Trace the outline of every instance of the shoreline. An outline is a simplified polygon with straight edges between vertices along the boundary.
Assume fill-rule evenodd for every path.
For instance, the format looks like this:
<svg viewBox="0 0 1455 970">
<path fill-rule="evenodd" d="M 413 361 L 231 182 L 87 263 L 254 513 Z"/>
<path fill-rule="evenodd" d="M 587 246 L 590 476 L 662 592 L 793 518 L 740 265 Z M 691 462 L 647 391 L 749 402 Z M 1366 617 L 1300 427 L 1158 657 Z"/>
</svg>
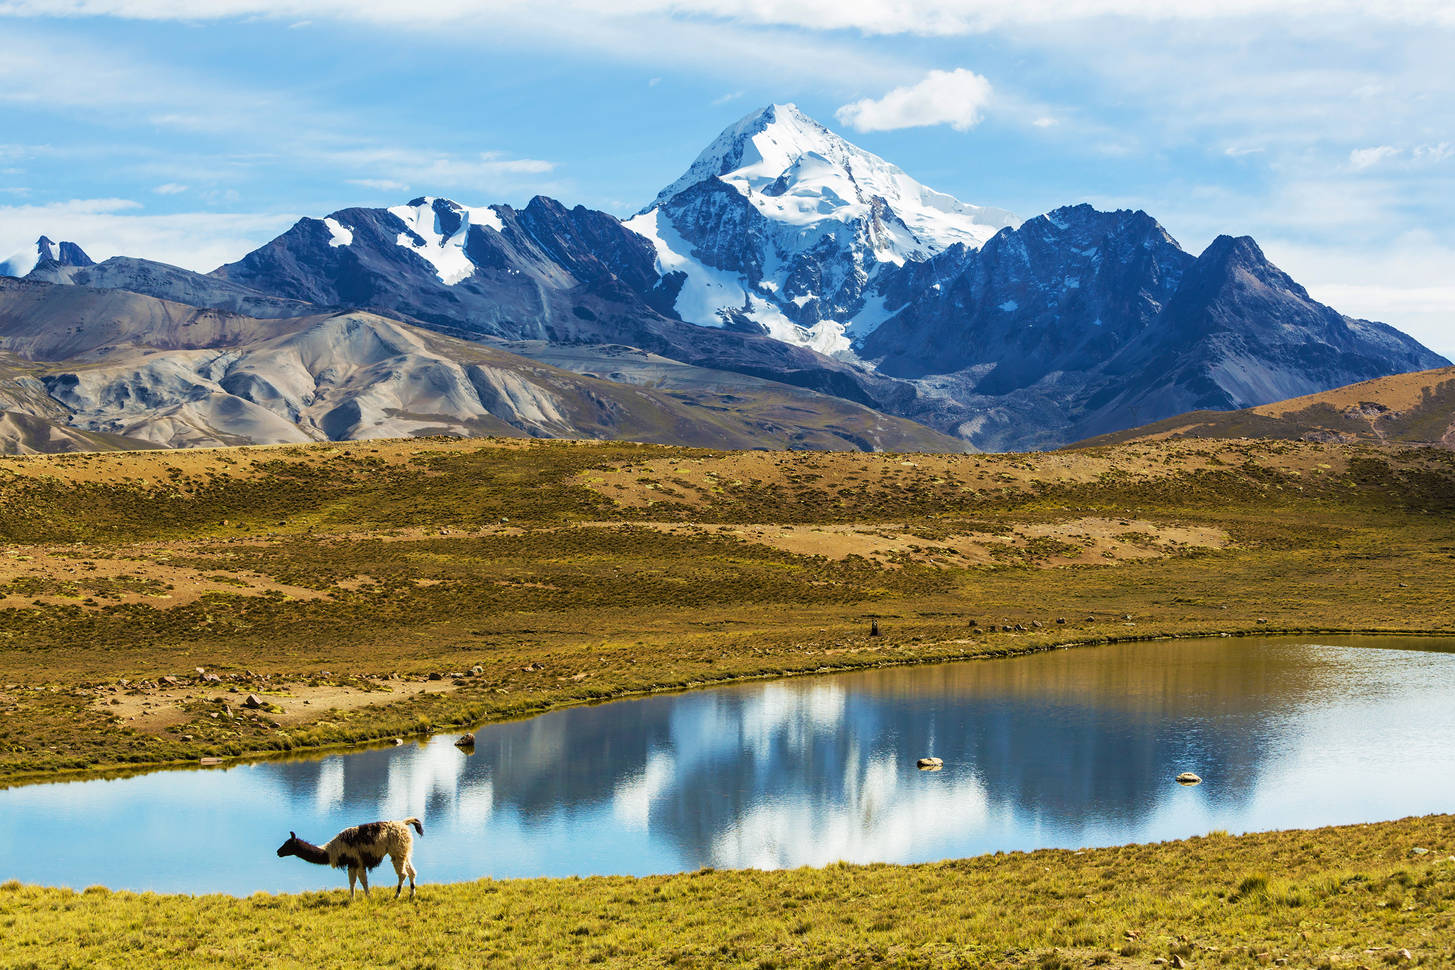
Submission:
<svg viewBox="0 0 1455 970">
<path fill-rule="evenodd" d="M 1455 640 L 1455 631 L 1324 627 L 1282 628 L 1255 627 L 1206 632 L 1166 632 L 1083 638 L 1067 641 L 992 648 L 972 654 L 896 658 L 753 674 L 727 674 L 720 678 L 700 679 L 684 683 L 625 690 L 602 697 L 567 696 L 543 702 L 539 707 L 505 716 L 431 724 L 428 731 L 411 734 L 382 734 L 322 745 L 292 747 L 285 750 L 264 749 L 223 757 L 217 763 L 201 764 L 199 759 L 117 764 L 85 768 L 0 775 L 0 792 L 19 787 L 122 778 L 168 771 L 225 769 L 245 764 L 273 761 L 317 760 L 324 757 L 392 747 L 393 738 L 419 741 L 502 723 L 529 719 L 572 707 L 593 706 L 694 691 L 804 677 L 1020 657 L 1066 649 L 1081 649 L 1120 643 L 1252 637 L 1347 636 L 1405 637 Z M 928 647 L 952 645 L 961 641 L 945 640 Z"/>
</svg>

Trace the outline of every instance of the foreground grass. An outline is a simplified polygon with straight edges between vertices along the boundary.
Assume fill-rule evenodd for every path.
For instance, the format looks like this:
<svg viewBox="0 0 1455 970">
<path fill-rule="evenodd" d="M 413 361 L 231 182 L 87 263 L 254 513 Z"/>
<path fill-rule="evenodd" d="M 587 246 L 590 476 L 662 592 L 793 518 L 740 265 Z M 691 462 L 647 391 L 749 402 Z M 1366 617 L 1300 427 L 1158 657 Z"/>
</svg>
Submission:
<svg viewBox="0 0 1455 970">
<path fill-rule="evenodd" d="M 439 440 L 0 460 L 0 691 L 0 784 L 89 770 L 281 751 L 416 734 L 573 703 L 742 678 L 998 655 L 1130 637 L 1287 630 L 1455 632 L 1455 453 L 1248 441 L 1151 444 L 1046 455 L 935 456 L 732 453 L 619 444 Z M 885 542 L 881 553 L 803 551 L 848 531 L 860 552 Z M 239 704 L 251 692 L 266 703 L 256 711 Z"/>
<path fill-rule="evenodd" d="M 1146 966 L 1175 959 L 1190 966 L 1455 966 L 1455 816 L 1435 816 L 1380 824 L 1232 837 L 1217 834 L 1180 842 L 1090 850 L 1005 854 L 919 866 L 837 866 L 776 872 L 711 870 L 665 877 L 528 880 L 423 886 L 414 905 L 379 896 L 350 904 L 343 891 L 239 899 L 43 889 L 8 883 L 0 887 L 0 967 L 433 967 L 608 965 L 638 967 L 1021 967 Z"/>
</svg>

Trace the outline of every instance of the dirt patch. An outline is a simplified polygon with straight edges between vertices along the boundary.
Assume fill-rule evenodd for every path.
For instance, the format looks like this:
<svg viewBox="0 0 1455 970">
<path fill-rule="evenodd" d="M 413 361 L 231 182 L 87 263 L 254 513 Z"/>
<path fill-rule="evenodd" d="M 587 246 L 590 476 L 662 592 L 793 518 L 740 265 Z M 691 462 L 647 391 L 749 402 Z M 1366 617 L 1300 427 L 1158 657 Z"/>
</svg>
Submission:
<svg viewBox="0 0 1455 970">
<path fill-rule="evenodd" d="M 844 489 L 893 494 L 926 483 L 988 496 L 1025 492 L 1050 482 L 1068 486 L 1109 481 L 1151 481 L 1256 461 L 1261 467 L 1301 475 L 1317 469 L 1340 472 L 1347 466 L 1347 454 L 1318 443 L 1268 442 L 1236 439 L 1133 443 L 1108 449 L 1017 454 L 952 455 L 920 455 L 796 452 L 743 452 L 692 458 L 658 458 L 582 473 L 577 481 L 623 508 L 640 510 L 662 502 L 701 508 L 720 501 L 742 486 L 765 486 L 838 493 Z"/>
<path fill-rule="evenodd" d="M 350 711 L 430 693 L 441 693 L 455 689 L 450 680 L 373 679 L 356 686 L 333 684 L 285 683 L 249 684 L 230 691 L 229 687 L 190 681 L 173 686 L 99 688 L 93 707 L 117 718 L 125 727 L 153 734 L 196 719 L 197 714 L 189 709 L 199 702 L 214 704 L 219 717 L 257 718 L 287 728 L 316 721 L 330 711 Z M 266 707 L 255 712 L 243 706 L 248 693 L 256 694 Z"/>
<path fill-rule="evenodd" d="M 1045 568 L 1049 567 L 1155 558 L 1195 549 L 1223 549 L 1231 541 L 1224 530 L 1205 526 L 1163 525 L 1146 520 L 1084 517 L 1060 522 L 1015 524 L 999 534 L 973 530 L 928 538 L 900 526 L 877 524 L 819 525 L 734 524 L 709 526 L 666 522 L 637 521 L 630 524 L 676 535 L 718 535 L 766 545 L 795 554 L 842 560 L 854 555 L 891 567 L 914 563 L 946 567 L 994 564 L 1012 558 Z M 589 523 L 594 526 L 611 527 L 621 523 Z"/>
<path fill-rule="evenodd" d="M 301 600 L 322 598 L 322 592 L 281 583 L 260 574 L 246 571 L 208 572 L 169 563 L 174 553 L 199 550 L 194 544 L 139 544 L 131 547 L 99 549 L 82 546 L 0 546 L 0 608 L 71 604 L 88 610 L 123 604 L 146 604 L 159 609 L 183 605 L 211 593 L 255 595 L 274 593 Z"/>
</svg>

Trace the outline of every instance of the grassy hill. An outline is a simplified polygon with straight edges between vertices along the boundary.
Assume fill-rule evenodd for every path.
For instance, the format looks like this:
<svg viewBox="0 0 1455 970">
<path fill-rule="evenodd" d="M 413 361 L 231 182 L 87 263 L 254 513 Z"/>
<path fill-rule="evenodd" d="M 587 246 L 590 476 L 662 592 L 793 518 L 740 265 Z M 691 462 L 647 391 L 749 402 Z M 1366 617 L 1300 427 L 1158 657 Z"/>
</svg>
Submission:
<svg viewBox="0 0 1455 970">
<path fill-rule="evenodd" d="M 1345 443 L 1384 443 L 1427 444 L 1455 448 L 1455 368 L 1440 368 L 1370 380 L 1311 395 L 1232 412 L 1198 411 L 1084 441 L 1073 447 L 1108 445 L 1134 441 L 1194 438 L 1257 438 Z"/>
<path fill-rule="evenodd" d="M 0 784 L 409 735 L 576 702 L 753 677 L 1013 654 L 1056 646 L 1183 634 L 1324 630 L 1455 632 L 1455 450 L 1200 438 L 1018 456 L 732 452 L 615 443 L 425 439 L 334 444 L 0 458 Z M 498 964 L 716 967 L 1147 966 L 1158 960 L 1232 966 L 1450 965 L 1455 867 L 1455 821 L 1435 816 L 1406 822 L 1084 851 L 1001 855 L 922 866 L 838 866 L 782 872 L 702 872 L 650 879 L 528 880 L 423 887 L 418 904 L 345 903 L 341 891 L 232 899 L 0 886 L 0 966 L 473 966 Z M 234 689 L 265 698 L 261 711 L 239 709 Z"/>
<path fill-rule="evenodd" d="M 407 734 L 571 702 L 753 676 L 1019 652 L 1056 644 L 1182 633 L 1308 629 L 1455 630 L 1455 451 L 1273 442 L 1180 441 L 1029 455 L 932 455 L 710 451 L 646 445 L 550 441 L 428 439 L 317 445 L 46 456 L 0 460 L 0 777 L 302 748 Z M 222 676 L 227 686 L 272 692 L 273 712 L 212 719 L 223 685 L 200 680 L 195 668 Z"/>
</svg>

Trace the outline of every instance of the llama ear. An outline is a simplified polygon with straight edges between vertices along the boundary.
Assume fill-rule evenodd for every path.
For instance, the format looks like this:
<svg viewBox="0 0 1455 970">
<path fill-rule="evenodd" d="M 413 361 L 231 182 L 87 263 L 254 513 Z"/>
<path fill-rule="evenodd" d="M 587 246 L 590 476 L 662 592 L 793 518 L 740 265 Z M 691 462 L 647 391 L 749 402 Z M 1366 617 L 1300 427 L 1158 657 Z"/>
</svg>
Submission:
<svg viewBox="0 0 1455 970">
<path fill-rule="evenodd" d="M 296 839 L 296 833 L 290 830 L 290 839 Z"/>
</svg>

